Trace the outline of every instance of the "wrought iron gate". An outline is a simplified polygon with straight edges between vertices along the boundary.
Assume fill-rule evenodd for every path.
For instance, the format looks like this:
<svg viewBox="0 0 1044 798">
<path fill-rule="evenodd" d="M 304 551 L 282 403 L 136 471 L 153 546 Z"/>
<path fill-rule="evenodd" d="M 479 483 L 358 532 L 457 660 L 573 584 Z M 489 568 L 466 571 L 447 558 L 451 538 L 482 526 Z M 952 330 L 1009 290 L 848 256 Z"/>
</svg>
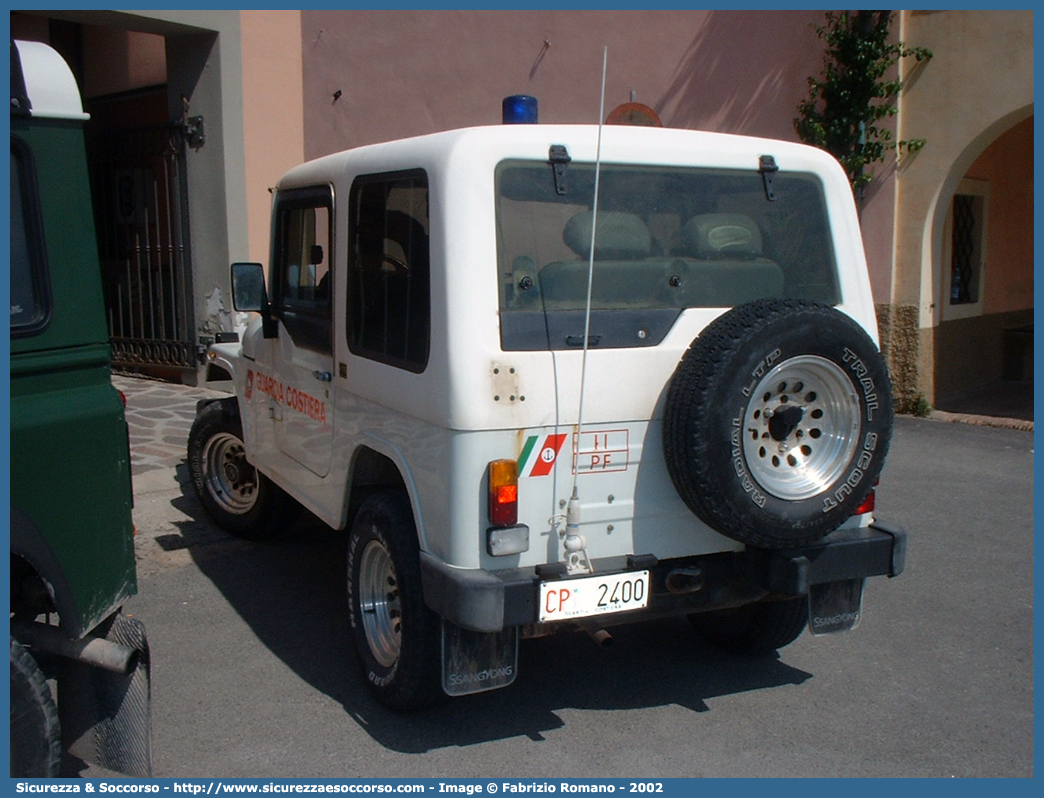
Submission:
<svg viewBox="0 0 1044 798">
<path fill-rule="evenodd" d="M 113 363 L 115 367 L 195 369 L 196 363 L 183 125 L 174 125 L 111 131 L 92 147 L 92 169 L 101 265 L 104 281 Z"/>
</svg>

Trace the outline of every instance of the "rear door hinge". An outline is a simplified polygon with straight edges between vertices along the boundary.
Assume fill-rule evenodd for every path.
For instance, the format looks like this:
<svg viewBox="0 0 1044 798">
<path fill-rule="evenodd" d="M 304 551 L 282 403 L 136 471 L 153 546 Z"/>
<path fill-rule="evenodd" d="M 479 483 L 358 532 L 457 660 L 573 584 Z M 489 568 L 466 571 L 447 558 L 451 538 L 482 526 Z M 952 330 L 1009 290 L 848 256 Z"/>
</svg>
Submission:
<svg viewBox="0 0 1044 798">
<path fill-rule="evenodd" d="M 553 167 L 554 180 L 557 195 L 566 195 L 566 169 L 567 165 L 571 160 L 565 145 L 551 145 L 549 151 L 549 160 Z"/>
<path fill-rule="evenodd" d="M 775 201 L 776 198 L 773 187 L 773 179 L 775 174 L 779 169 L 773 156 L 769 155 L 761 155 L 759 163 L 759 171 L 762 176 L 767 201 Z"/>
</svg>

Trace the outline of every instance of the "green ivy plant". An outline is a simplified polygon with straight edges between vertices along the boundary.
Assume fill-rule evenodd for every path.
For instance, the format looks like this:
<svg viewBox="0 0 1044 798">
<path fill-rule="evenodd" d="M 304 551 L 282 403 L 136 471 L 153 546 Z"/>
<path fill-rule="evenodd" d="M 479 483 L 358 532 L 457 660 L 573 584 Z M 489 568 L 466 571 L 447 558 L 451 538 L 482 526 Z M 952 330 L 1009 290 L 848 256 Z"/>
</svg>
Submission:
<svg viewBox="0 0 1044 798">
<path fill-rule="evenodd" d="M 919 63 L 928 61 L 933 55 L 927 48 L 907 47 L 904 43 L 888 41 L 893 12 L 887 11 L 828 12 L 825 25 L 814 25 L 817 34 L 826 44 L 823 73 L 820 78 L 808 78 L 809 96 L 798 105 L 799 116 L 793 121 L 801 141 L 826 150 L 835 156 L 845 168 L 854 191 L 858 197 L 874 178 L 872 164 L 883 161 L 887 152 L 894 151 L 898 154 L 915 152 L 925 145 L 925 139 L 894 141 L 890 130 L 877 126 L 880 121 L 897 113 L 896 99 L 904 87 L 904 81 L 894 76 L 893 68 L 902 58 L 913 57 Z"/>
</svg>

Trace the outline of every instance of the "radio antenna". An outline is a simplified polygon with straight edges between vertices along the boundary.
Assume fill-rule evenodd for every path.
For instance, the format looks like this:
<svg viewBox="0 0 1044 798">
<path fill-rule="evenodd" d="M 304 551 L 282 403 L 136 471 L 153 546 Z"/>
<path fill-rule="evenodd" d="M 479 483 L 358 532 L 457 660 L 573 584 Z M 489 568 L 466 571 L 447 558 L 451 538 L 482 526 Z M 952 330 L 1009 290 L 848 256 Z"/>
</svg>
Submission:
<svg viewBox="0 0 1044 798">
<path fill-rule="evenodd" d="M 590 242 L 581 370 L 576 440 L 577 455 L 579 451 L 583 421 L 587 362 L 589 346 L 595 248 L 598 214 L 602 138 L 607 67 L 607 45 L 603 51 L 603 62 L 600 101 L 597 134 Z M 571 497 L 568 502 L 566 517 L 566 531 L 564 543 L 568 573 L 591 573 L 593 569 L 586 551 L 586 540 L 579 534 L 580 516 L 580 503 L 578 493 L 578 463 L 574 461 Z"/>
</svg>

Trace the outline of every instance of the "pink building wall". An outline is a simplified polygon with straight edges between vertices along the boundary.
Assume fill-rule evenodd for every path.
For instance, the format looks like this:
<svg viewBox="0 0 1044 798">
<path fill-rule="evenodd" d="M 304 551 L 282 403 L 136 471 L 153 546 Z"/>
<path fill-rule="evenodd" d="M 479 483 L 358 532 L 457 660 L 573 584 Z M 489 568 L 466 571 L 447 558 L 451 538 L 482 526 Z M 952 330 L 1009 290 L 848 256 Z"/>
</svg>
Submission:
<svg viewBox="0 0 1044 798">
<path fill-rule="evenodd" d="M 500 123 L 500 99 L 511 94 L 532 94 L 540 100 L 540 121 L 550 123 L 598 122 L 603 47 L 608 47 L 607 110 L 629 100 L 633 90 L 637 100 L 655 108 L 666 126 L 709 129 L 795 139 L 791 121 L 797 104 L 804 95 L 807 75 L 819 68 L 819 47 L 810 23 L 822 21 L 820 12 L 580 11 L 304 11 L 302 21 L 308 157 L 313 157 L 359 144 L 465 126 Z"/>
<path fill-rule="evenodd" d="M 811 25 L 824 23 L 823 11 L 322 11 L 301 11 L 305 156 L 312 158 L 362 144 L 472 125 L 500 124 L 502 98 L 515 93 L 537 96 L 541 123 L 597 123 L 604 47 L 608 49 L 606 111 L 634 99 L 653 108 L 666 126 L 797 140 L 792 123 L 798 103 L 807 95 L 807 77 L 821 73 L 822 45 Z M 864 233 L 876 301 L 889 302 L 894 190 L 885 169 L 882 184 L 864 207 Z"/>
</svg>

